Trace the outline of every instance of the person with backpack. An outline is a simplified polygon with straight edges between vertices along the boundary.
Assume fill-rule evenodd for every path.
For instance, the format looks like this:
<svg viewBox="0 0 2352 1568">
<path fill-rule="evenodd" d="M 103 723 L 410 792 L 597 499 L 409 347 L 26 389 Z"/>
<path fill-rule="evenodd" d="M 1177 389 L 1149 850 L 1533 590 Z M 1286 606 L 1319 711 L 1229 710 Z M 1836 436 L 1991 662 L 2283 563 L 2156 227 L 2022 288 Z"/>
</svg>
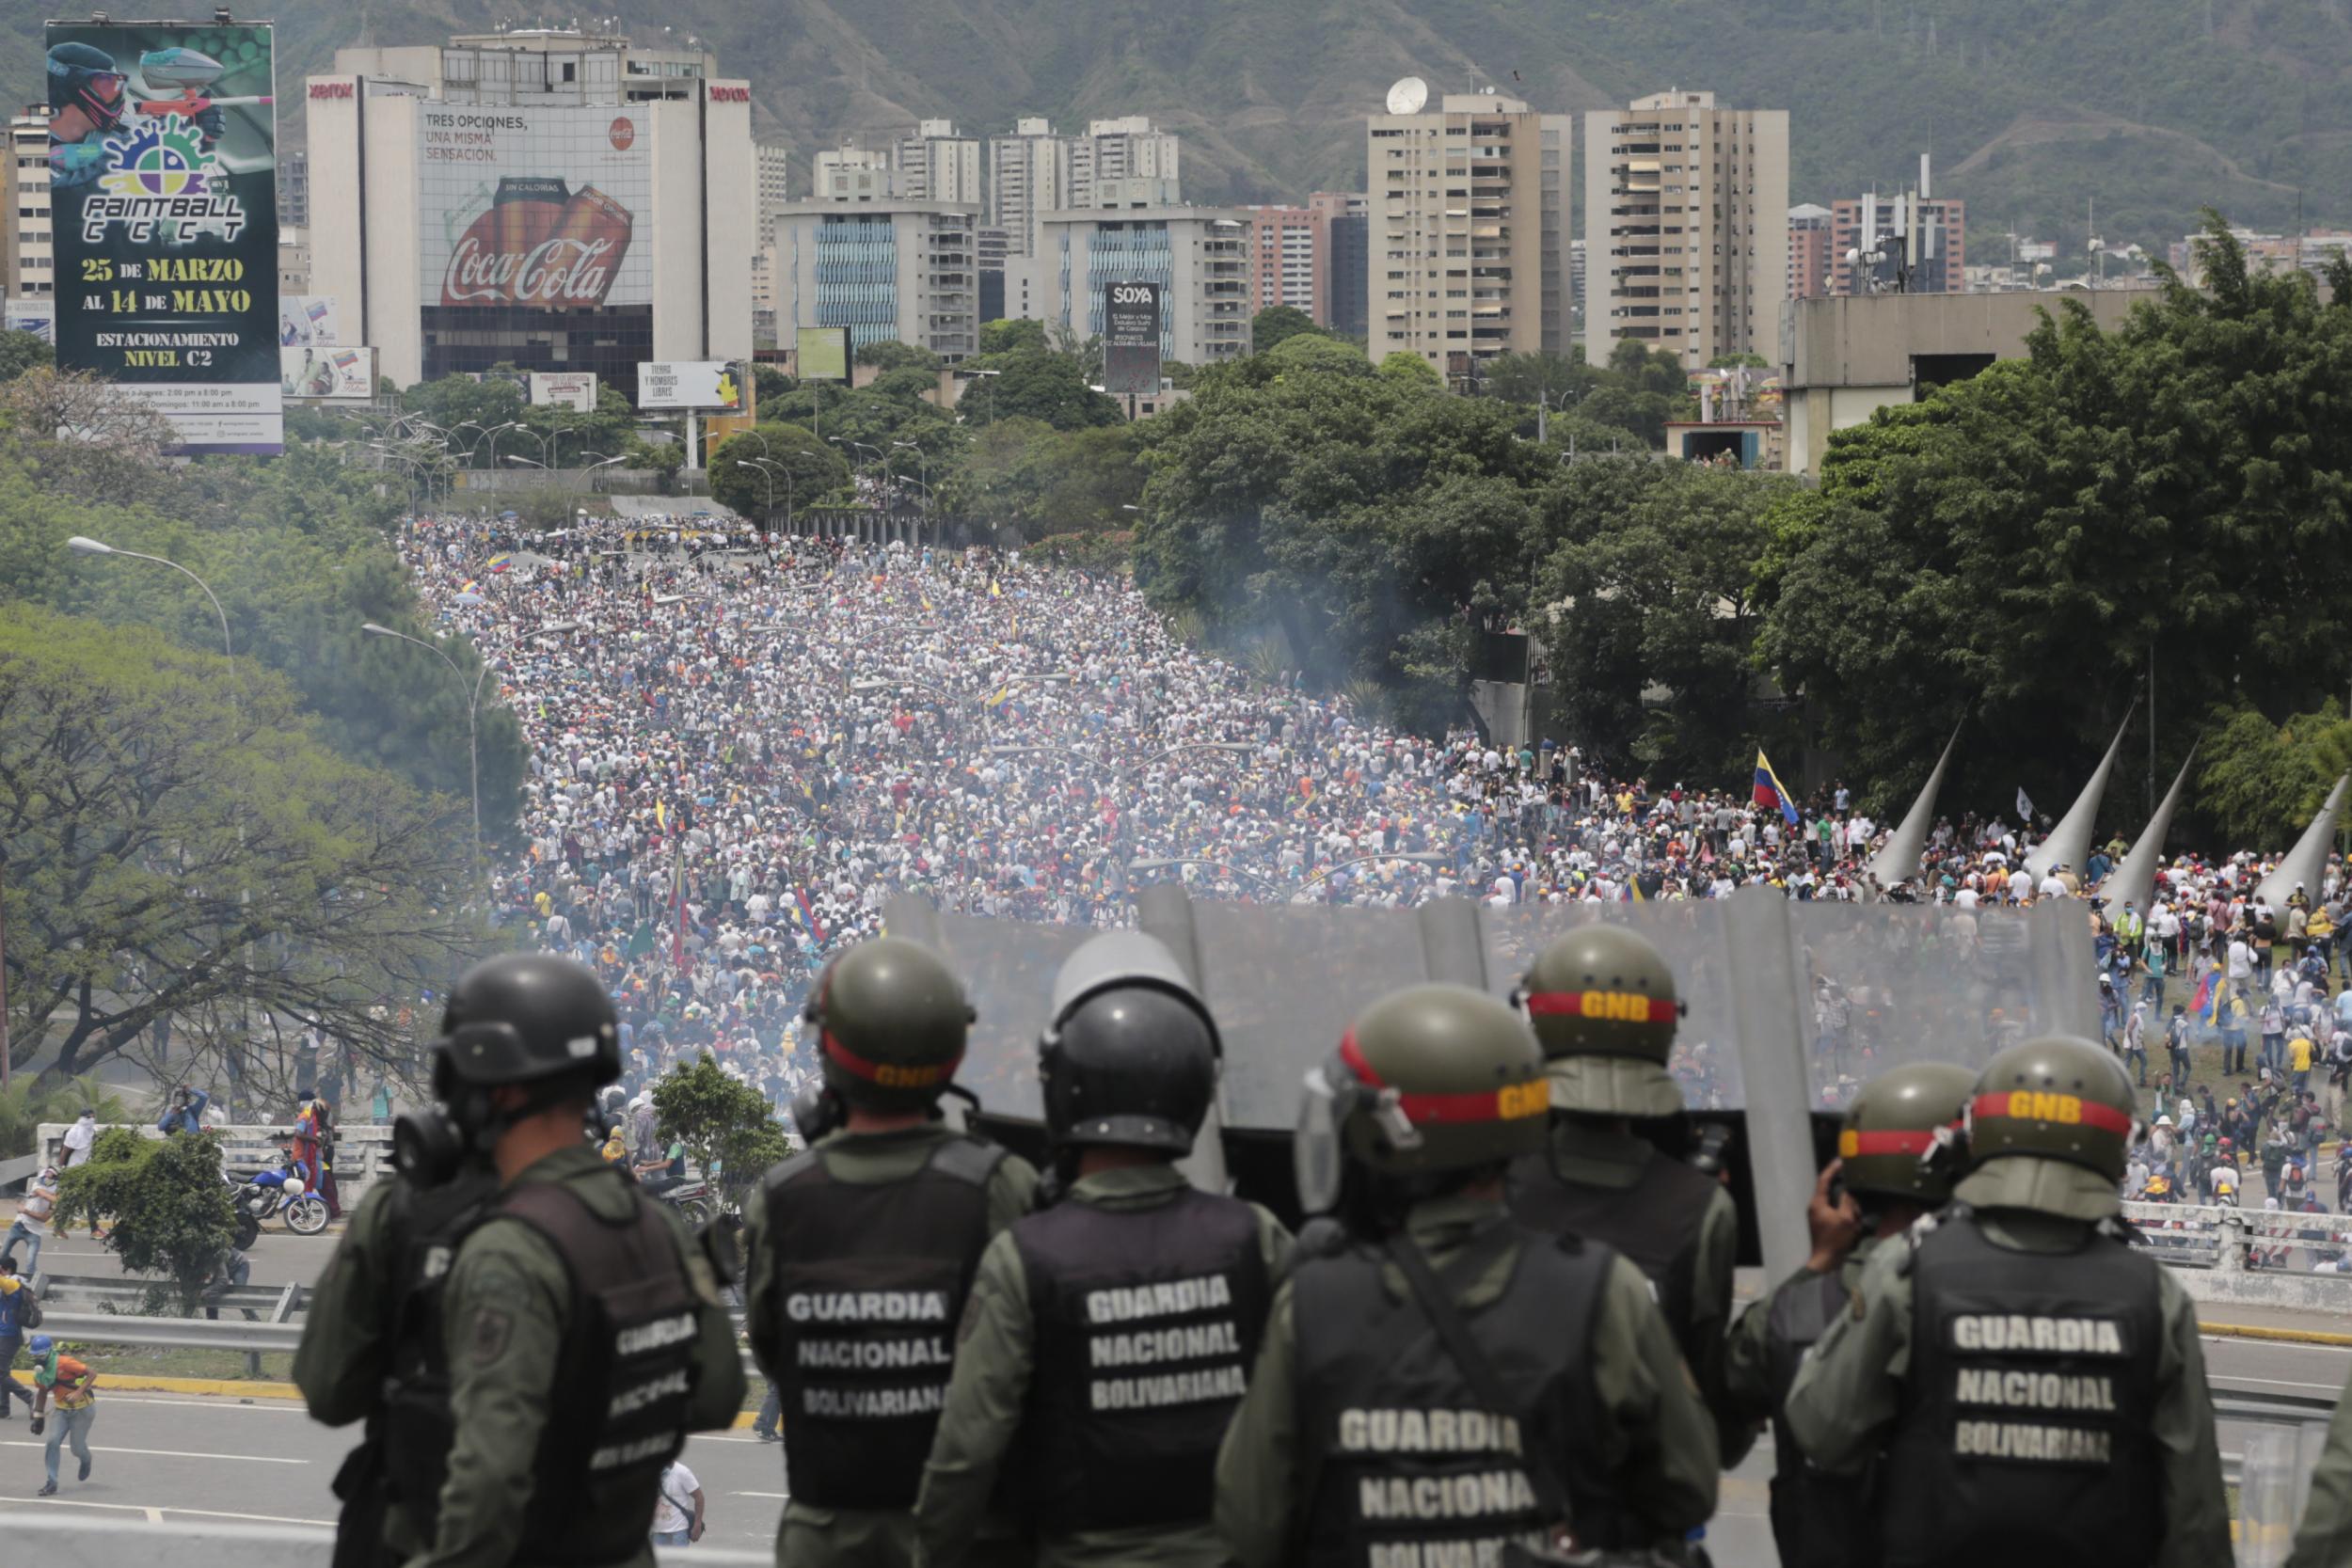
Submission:
<svg viewBox="0 0 2352 1568">
<path fill-rule="evenodd" d="M 8 1374 L 23 1342 L 24 1333 L 38 1324 L 39 1316 L 30 1284 L 17 1275 L 12 1260 L 0 1255 L 0 1420 L 9 1419 L 11 1400 L 32 1405 L 34 1398 Z"/>
<path fill-rule="evenodd" d="M 47 1435 L 44 1456 L 46 1481 L 37 1496 L 53 1497 L 57 1491 L 60 1449 L 69 1440 L 79 1465 L 77 1480 L 87 1481 L 93 1463 L 87 1436 L 93 1420 L 96 1373 L 81 1359 L 62 1354 L 49 1335 L 36 1333 L 25 1346 L 34 1362 L 34 1413 L 30 1430 L 35 1436 L 42 1436 L 50 1404 L 56 1403 L 58 1422 Z"/>
</svg>

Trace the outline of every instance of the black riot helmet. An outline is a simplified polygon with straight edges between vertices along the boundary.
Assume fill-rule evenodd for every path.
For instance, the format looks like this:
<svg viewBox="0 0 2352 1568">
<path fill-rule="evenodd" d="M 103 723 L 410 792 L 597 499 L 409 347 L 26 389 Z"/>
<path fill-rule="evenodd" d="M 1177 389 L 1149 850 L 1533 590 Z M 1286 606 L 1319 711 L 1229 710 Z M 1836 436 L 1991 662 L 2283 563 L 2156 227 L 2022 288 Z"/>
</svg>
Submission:
<svg viewBox="0 0 2352 1568">
<path fill-rule="evenodd" d="M 513 1120 L 574 1095 L 584 1101 L 621 1075 L 617 1021 L 609 996 L 594 973 L 572 959 L 548 953 L 521 953 L 490 958 L 466 972 L 449 995 L 440 1038 L 432 1047 L 431 1087 L 437 1104 L 433 1112 L 402 1118 L 395 1126 L 395 1162 L 404 1173 L 429 1185 L 450 1179 L 468 1153 L 485 1153 Z M 524 1108 L 501 1113 L 492 1102 L 491 1090 L 507 1085 L 532 1085 Z"/>
<path fill-rule="evenodd" d="M 1161 942 L 1140 931 L 1116 931 L 1090 940 L 1066 960 L 1057 977 L 1052 1021 L 1040 1040 L 1041 1077 L 1048 1132 L 1057 1149 L 1090 1145 L 1118 1145 L 1188 1154 L 1216 1093 L 1221 1044 L 1213 1018 L 1171 953 Z"/>
</svg>

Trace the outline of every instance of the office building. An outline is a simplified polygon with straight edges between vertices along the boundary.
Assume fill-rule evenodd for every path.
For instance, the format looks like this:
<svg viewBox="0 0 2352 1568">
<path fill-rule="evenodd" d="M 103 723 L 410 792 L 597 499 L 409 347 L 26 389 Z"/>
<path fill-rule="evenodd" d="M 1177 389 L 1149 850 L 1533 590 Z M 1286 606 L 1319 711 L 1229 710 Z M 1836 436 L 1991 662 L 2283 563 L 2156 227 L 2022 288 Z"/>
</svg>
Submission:
<svg viewBox="0 0 2352 1568">
<path fill-rule="evenodd" d="M 313 292 L 310 287 L 311 273 L 310 238 L 307 230 L 280 224 L 278 230 L 278 273 L 280 296 L 308 295 Z"/>
<path fill-rule="evenodd" d="M 1085 135 L 1071 138 L 1067 149 L 1070 208 L 1134 205 L 1131 201 L 1106 199 L 1097 189 L 1113 182 L 1140 177 L 1168 182 L 1160 189 L 1168 206 L 1180 201 L 1180 147 L 1176 134 L 1153 129 L 1148 117 L 1133 116 L 1090 121 Z"/>
<path fill-rule="evenodd" d="M 1572 124 L 1566 117 L 1537 114 L 1523 103 L 1491 91 L 1443 95 L 1434 108 L 1408 115 L 1375 113 L 1368 123 L 1369 353 L 1375 362 L 1396 351 L 1418 354 L 1455 388 L 1470 384 L 1482 363 L 1502 353 L 1565 350 L 1567 247 L 1563 238 Z"/>
<path fill-rule="evenodd" d="M 1312 315 L 1316 312 L 1317 239 L 1315 214 L 1307 207 L 1254 205 L 1243 209 L 1250 214 L 1247 249 L 1249 261 L 1249 296 L 1253 312 L 1280 305 Z"/>
<path fill-rule="evenodd" d="M 509 362 L 529 370 L 590 372 L 634 397 L 640 362 L 746 358 L 752 352 L 750 258 L 756 247 L 749 84 L 714 76 L 715 59 L 700 51 L 643 49 L 619 36 L 535 30 L 457 38 L 447 47 L 340 50 L 335 71 L 307 79 L 312 292 L 336 297 L 357 341 L 376 347 L 379 372 L 402 385 Z"/>
<path fill-rule="evenodd" d="M 953 363 L 977 351 L 978 298 L 977 205 L 893 200 L 845 203 L 829 198 L 787 204 L 777 215 L 774 245 L 778 342 L 790 343 L 798 327 L 848 326 L 852 353 L 873 342 L 893 340 L 926 349 Z"/>
<path fill-rule="evenodd" d="M 1746 353 L 1779 361 L 1781 325 L 1788 303 L 1788 112 L 1717 108 L 1713 93 L 1677 90 L 1637 100 L 1629 109 L 1585 115 L 1584 188 L 1587 266 L 1584 325 L 1587 360 L 1606 363 L 1618 340 L 1630 339 L 1676 356 L 1689 369 L 1702 368 L 1720 356 Z"/>
<path fill-rule="evenodd" d="M 894 142 L 891 157 L 898 178 L 898 196 L 914 201 L 941 201 L 977 207 L 981 202 L 981 145 L 978 138 L 960 135 L 950 120 L 927 119 Z"/>
<path fill-rule="evenodd" d="M 1964 292 L 1965 201 L 1905 197 L 1899 217 L 1894 197 L 1838 199 L 1833 205 L 1828 249 L 1832 293 L 1839 295 L 1896 292 L 1919 293 Z M 1908 276 L 1898 288 L 1898 237 L 1907 228 Z M 1883 259 L 1875 263 L 1849 259 L 1853 251 L 1879 253 Z"/>
<path fill-rule="evenodd" d="M 306 228 L 310 221 L 309 158 L 305 151 L 280 150 L 277 168 L 277 208 L 280 228 Z"/>
<path fill-rule="evenodd" d="M 1198 365 L 1234 359 L 1248 353 L 1250 307 L 1249 214 L 1246 210 L 1173 207 L 1142 210 L 1048 212 L 1040 215 L 1040 253 L 1007 261 L 1008 313 L 1068 326 L 1083 339 L 1104 332 L 1106 291 L 1117 282 L 1153 281 L 1162 285 L 1162 357 Z"/>
<path fill-rule="evenodd" d="M 903 194 L 899 175 L 890 152 L 845 147 L 818 152 L 813 159 L 812 199 L 839 202 L 871 202 L 899 199 Z"/>
<path fill-rule="evenodd" d="M 1814 204 L 1801 204 L 1788 210 L 1788 298 L 1797 299 L 1822 297 L 1832 291 L 1832 210 Z"/>
<path fill-rule="evenodd" d="M 975 231 L 978 271 L 978 320 L 982 325 L 1005 318 L 1006 293 L 1005 286 L 1009 237 L 1006 230 L 984 225 Z"/>
<path fill-rule="evenodd" d="M 1008 256 L 1033 255 L 1037 244 L 1036 220 L 1040 213 L 1070 207 L 1068 139 L 1056 135 L 1046 118 L 1029 117 L 1017 119 L 1013 134 L 988 138 L 987 226 L 1004 231 Z"/>
<path fill-rule="evenodd" d="M 29 104 L 8 121 L 9 152 L 5 203 L 11 215 L 0 251 L 0 271 L 4 271 L 8 299 L 51 301 L 55 298 L 55 256 L 51 215 L 48 122 L 50 111 L 46 103 Z"/>
<path fill-rule="evenodd" d="M 1308 198 L 1314 237 L 1314 299 L 1311 310 L 1317 325 L 1345 336 L 1362 338 L 1366 332 L 1367 234 L 1368 198 L 1362 192 L 1316 192 Z"/>
<path fill-rule="evenodd" d="M 789 149 L 782 144 L 754 143 L 755 198 L 762 214 L 772 212 L 791 199 L 788 179 L 789 166 Z"/>
</svg>

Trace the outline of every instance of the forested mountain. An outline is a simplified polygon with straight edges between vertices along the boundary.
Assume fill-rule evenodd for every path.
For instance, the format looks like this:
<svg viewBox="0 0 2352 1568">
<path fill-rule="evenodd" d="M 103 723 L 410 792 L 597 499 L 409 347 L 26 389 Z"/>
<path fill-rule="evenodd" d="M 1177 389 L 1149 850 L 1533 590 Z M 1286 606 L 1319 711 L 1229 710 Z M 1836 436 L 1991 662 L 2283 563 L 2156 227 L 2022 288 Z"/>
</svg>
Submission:
<svg viewBox="0 0 2352 1568">
<path fill-rule="evenodd" d="M 2090 202 L 2109 241 L 2177 239 L 2205 203 L 2244 223 L 2292 224 L 2299 197 L 2309 223 L 2352 223 L 2352 0 L 619 0 L 616 25 L 641 40 L 695 34 L 753 87 L 758 124 L 799 154 L 937 115 L 985 135 L 1022 114 L 1049 114 L 1064 130 L 1090 116 L 1143 112 L 1183 134 L 1187 198 L 1271 200 L 1362 182 L 1362 119 L 1395 77 L 1419 73 L 1442 92 L 1493 82 L 1548 110 L 1597 109 L 1671 86 L 1711 88 L 1726 105 L 1788 108 L 1793 123 L 1792 200 L 1821 199 L 1899 181 L 1932 150 L 1945 193 L 1967 198 L 1979 237 L 2010 225 L 2079 246 Z M 322 69 L 339 42 L 418 42 L 501 23 L 599 24 L 596 17 L 417 0 L 286 0 L 278 7 L 284 73 Z M 26 0 L 1 0 L 8 22 L 30 40 L 44 10 Z M 23 50 L 19 98 L 39 96 L 38 52 Z"/>
</svg>

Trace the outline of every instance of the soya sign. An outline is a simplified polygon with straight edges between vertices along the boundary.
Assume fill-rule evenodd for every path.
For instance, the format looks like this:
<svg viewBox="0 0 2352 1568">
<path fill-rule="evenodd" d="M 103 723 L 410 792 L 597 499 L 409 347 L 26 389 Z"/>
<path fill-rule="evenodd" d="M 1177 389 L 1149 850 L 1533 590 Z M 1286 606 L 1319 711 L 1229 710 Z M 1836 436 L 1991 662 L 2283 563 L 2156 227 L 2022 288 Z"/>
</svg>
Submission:
<svg viewBox="0 0 2352 1568">
<path fill-rule="evenodd" d="M 1153 281 L 1110 282 L 1105 292 L 1104 326 L 1104 391 L 1115 394 L 1146 394 L 1157 392 L 1161 374 L 1162 285 Z"/>
<path fill-rule="evenodd" d="M 277 452 L 282 446 L 272 30 L 265 24 L 51 24 L 44 64 L 56 264 L 56 355 L 61 368 L 93 372 L 134 392 L 171 421 L 183 451 Z"/>
</svg>

